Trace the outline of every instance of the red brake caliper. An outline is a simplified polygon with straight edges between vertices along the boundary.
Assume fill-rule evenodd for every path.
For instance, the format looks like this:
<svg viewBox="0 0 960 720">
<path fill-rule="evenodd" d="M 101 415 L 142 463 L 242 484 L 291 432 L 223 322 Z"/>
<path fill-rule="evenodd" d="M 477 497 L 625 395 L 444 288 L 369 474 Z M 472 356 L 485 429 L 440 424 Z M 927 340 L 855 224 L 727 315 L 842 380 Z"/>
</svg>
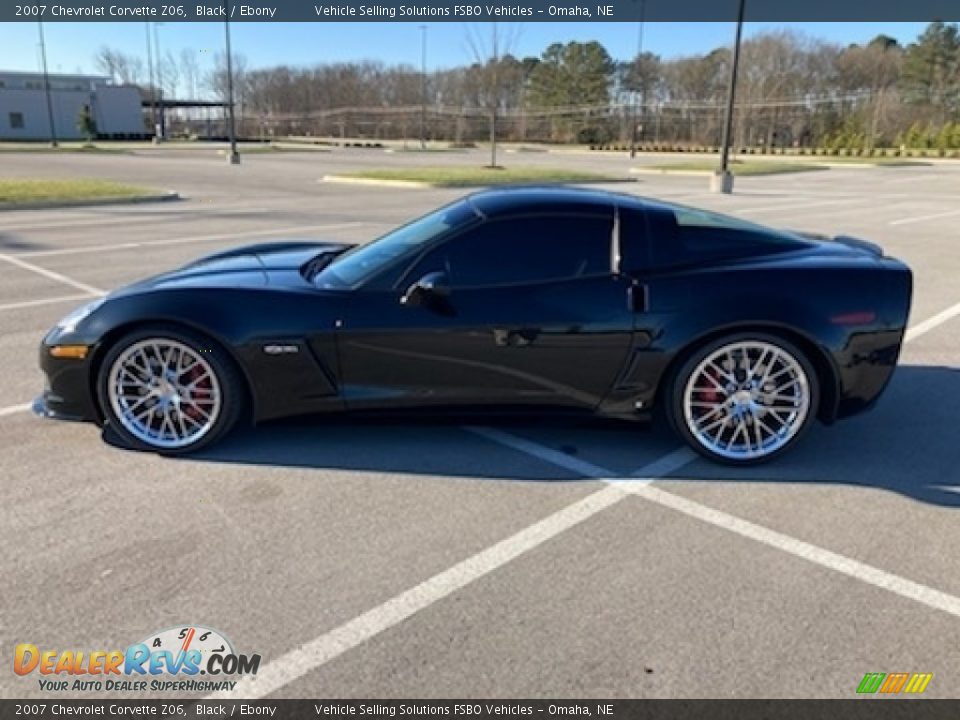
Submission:
<svg viewBox="0 0 960 720">
<path fill-rule="evenodd" d="M 713 368 L 708 368 L 703 372 L 711 381 L 710 388 L 701 391 L 704 401 L 714 403 L 720 400 L 720 396 L 715 384 L 714 383 L 720 384 L 716 372 Z"/>
<path fill-rule="evenodd" d="M 201 403 L 209 401 L 209 395 L 211 387 L 209 378 L 205 378 L 192 388 L 190 392 L 196 404 L 192 403 L 185 408 L 185 412 L 195 421 L 200 422 L 202 417 L 197 405 Z M 203 374 L 202 368 L 198 365 L 189 371 L 186 375 L 186 385 L 193 383 Z"/>
</svg>

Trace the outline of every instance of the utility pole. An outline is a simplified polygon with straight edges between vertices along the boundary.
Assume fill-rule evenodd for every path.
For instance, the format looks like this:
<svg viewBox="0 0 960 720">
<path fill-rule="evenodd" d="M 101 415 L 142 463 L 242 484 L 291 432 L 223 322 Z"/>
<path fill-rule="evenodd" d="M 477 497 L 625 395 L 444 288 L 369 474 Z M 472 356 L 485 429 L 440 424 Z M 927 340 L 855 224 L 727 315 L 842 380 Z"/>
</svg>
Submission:
<svg viewBox="0 0 960 720">
<path fill-rule="evenodd" d="M 711 191 L 728 194 L 732 192 L 733 186 L 733 176 L 729 169 L 729 152 L 732 139 L 732 127 L 735 99 L 735 94 L 743 24 L 745 7 L 745 0 L 739 0 L 737 23 L 732 59 L 726 111 L 722 135 L 721 162 L 720 168 L 711 179 Z"/>
<path fill-rule="evenodd" d="M 646 102 L 643 91 L 644 86 L 642 57 L 643 51 L 644 18 L 645 14 L 645 0 L 640 0 L 640 16 L 638 32 L 638 41 L 637 58 L 635 66 L 636 79 L 640 84 L 640 97 L 642 102 Z M 634 159 L 636 155 L 638 115 L 637 90 L 635 90 L 632 106 L 631 141 L 630 157 Z"/>
<path fill-rule="evenodd" d="M 422 24 L 419 28 L 421 32 L 421 100 L 420 123 L 420 141 L 422 150 L 426 150 L 426 118 L 427 96 L 427 72 L 426 68 L 427 38 L 427 26 Z"/>
<path fill-rule="evenodd" d="M 165 114 L 163 102 L 163 80 L 161 66 L 161 53 L 159 41 L 158 27 L 164 24 L 159 22 L 153 22 L 154 44 L 154 48 L 156 56 L 156 77 L 159 93 L 159 115 L 156 136 L 162 142 L 165 138 Z"/>
<path fill-rule="evenodd" d="M 496 168 L 496 124 L 499 99 L 498 74 L 499 51 L 498 42 L 498 28 L 495 21 L 492 25 L 492 91 L 490 125 L 491 161 L 490 168 Z"/>
<path fill-rule="evenodd" d="M 232 165 L 240 165 L 240 158 L 237 148 L 235 128 L 234 93 L 233 89 L 232 56 L 229 22 L 230 11 L 230 0 L 225 0 L 225 15 L 226 19 L 224 25 L 225 31 L 226 62 L 228 97 L 228 110 L 229 114 L 228 129 L 230 148 L 227 157 L 228 163 Z"/>
<path fill-rule="evenodd" d="M 50 141 L 50 147 L 58 147 L 58 143 L 55 125 L 47 62 L 43 26 L 42 22 L 38 22 L 40 44 L 45 95 L 48 114 Z"/>
<path fill-rule="evenodd" d="M 150 95 L 150 124 L 156 134 L 156 89 L 154 78 L 152 44 L 150 28 L 150 22 L 146 22 L 145 26 L 147 53 L 149 83 Z M 153 140 L 158 141 L 155 133 Z"/>
</svg>

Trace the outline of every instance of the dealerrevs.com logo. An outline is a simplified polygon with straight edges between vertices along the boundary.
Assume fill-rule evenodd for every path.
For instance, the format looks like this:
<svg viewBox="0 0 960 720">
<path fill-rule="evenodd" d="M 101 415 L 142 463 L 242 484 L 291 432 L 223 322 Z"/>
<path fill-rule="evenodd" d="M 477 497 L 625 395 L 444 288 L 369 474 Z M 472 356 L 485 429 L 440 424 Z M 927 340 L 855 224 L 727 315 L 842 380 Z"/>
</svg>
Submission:
<svg viewBox="0 0 960 720">
<path fill-rule="evenodd" d="M 14 653 L 14 672 L 20 676 L 36 676 L 41 690 L 47 692 L 80 691 L 142 692 L 151 691 L 209 692 L 233 689 L 237 682 L 233 677 L 256 674 L 261 660 L 260 654 L 236 654 L 231 643 L 218 631 L 198 625 L 171 628 L 155 633 L 123 650 L 63 650 L 42 648 L 30 643 L 17 644 Z"/>
</svg>

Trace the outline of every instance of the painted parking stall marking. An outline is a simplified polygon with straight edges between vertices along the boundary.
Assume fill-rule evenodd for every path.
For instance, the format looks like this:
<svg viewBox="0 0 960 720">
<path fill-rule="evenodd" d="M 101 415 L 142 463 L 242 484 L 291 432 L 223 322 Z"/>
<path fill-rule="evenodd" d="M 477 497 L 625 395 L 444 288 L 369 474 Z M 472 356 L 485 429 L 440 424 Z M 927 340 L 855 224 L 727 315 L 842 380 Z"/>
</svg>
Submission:
<svg viewBox="0 0 960 720">
<path fill-rule="evenodd" d="M 0 254 L 0 261 L 3 261 L 47 278 L 76 288 L 92 295 L 105 295 L 106 291 L 96 287 L 75 280 L 64 275 L 25 261 L 19 258 L 6 254 Z"/>
<path fill-rule="evenodd" d="M 242 696 L 247 699 L 262 698 L 330 661 L 499 568 L 623 499 L 626 495 L 617 483 L 611 481 L 607 486 L 568 506 L 419 584 L 350 621 L 267 664 L 256 677 L 243 679 L 232 692 L 207 696 L 208 701 Z M 595 465 L 537 445 L 540 459 L 553 458 L 555 464 L 577 474 L 602 480 L 611 475 Z M 692 454 L 685 450 L 671 453 L 645 466 L 642 470 L 648 476 L 663 474 L 680 468 L 692 458 Z M 491 440 L 499 438 L 509 447 L 530 449 L 533 444 L 490 428 L 471 428 L 467 431 Z"/>
</svg>

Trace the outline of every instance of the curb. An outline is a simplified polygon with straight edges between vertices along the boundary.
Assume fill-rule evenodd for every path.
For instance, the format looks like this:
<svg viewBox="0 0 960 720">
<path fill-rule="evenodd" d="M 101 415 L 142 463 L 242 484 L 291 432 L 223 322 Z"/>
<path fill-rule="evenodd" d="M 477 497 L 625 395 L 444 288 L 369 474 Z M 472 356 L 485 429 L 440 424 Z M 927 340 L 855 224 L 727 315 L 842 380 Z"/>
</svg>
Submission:
<svg viewBox="0 0 960 720">
<path fill-rule="evenodd" d="M 33 203 L 0 203 L 0 212 L 8 211 L 49 209 L 96 206 L 136 204 L 145 203 L 177 201 L 183 199 L 176 190 L 160 194 L 128 197 L 66 201 L 44 201 Z"/>
<path fill-rule="evenodd" d="M 633 174 L 644 175 L 666 175 L 707 177 L 713 175 L 715 171 L 707 170 L 679 170 L 638 168 L 630 168 L 629 172 Z M 846 167 L 851 167 L 850 164 L 838 165 L 829 165 L 821 163 L 817 163 L 815 167 L 793 170 L 783 170 L 767 173 L 757 173 L 752 176 L 757 177 L 784 174 L 792 174 Z M 853 165 L 854 168 L 867 166 Z M 750 177 L 749 173 L 748 175 L 739 177 Z"/>
<path fill-rule="evenodd" d="M 351 177 L 336 175 L 325 175 L 318 181 L 321 182 L 373 186 L 403 188 L 414 188 L 421 189 L 438 187 L 432 183 L 417 181 L 395 180 L 384 179 L 364 178 Z"/>
<path fill-rule="evenodd" d="M 644 175 L 670 175 L 693 176 L 708 176 L 713 174 L 713 171 L 705 170 L 683 170 L 681 169 L 675 170 L 644 168 L 630 168 L 629 172 L 633 174 Z"/>
<path fill-rule="evenodd" d="M 544 181 L 520 181 L 513 183 L 495 183 L 491 184 L 483 183 L 457 185 L 449 185 L 419 181 L 393 180 L 381 180 L 369 178 L 357 178 L 334 175 L 326 175 L 317 182 L 324 182 L 385 187 L 422 189 L 452 189 L 491 188 L 534 187 L 556 185 L 568 186 L 573 185 L 598 185 L 639 182 L 637 178 L 592 179 L 556 182 Z"/>
</svg>

